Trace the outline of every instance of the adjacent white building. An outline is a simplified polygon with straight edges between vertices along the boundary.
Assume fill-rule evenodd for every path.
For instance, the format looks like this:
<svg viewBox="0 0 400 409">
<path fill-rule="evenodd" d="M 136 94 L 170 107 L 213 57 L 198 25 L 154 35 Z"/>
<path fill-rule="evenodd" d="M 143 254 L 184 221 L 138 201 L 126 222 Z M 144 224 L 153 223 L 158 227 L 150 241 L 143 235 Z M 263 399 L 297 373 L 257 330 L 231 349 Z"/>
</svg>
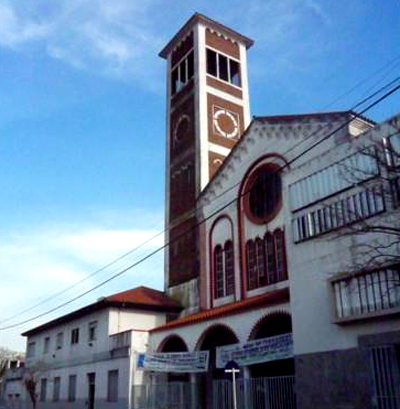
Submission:
<svg viewBox="0 0 400 409">
<path fill-rule="evenodd" d="M 102 298 L 96 302 L 24 333 L 27 338 L 27 349 L 25 377 L 33 377 L 37 384 L 38 408 L 106 408 L 125 409 L 129 407 L 133 384 L 141 384 L 145 382 L 143 371 L 136 371 L 136 353 L 145 351 L 148 346 L 148 330 L 166 323 L 166 314 L 176 314 L 181 308 L 159 291 L 144 287 L 139 287 L 134 289 Z"/>
<path fill-rule="evenodd" d="M 23 384 L 23 377 L 25 368 L 25 364 L 23 359 L 12 359 L 7 362 L 7 366 L 3 376 L 1 380 L 0 389 L 0 408 L 6 407 L 10 409 L 18 409 L 22 408 L 23 404 L 26 400 L 27 393 L 26 389 Z"/>
</svg>

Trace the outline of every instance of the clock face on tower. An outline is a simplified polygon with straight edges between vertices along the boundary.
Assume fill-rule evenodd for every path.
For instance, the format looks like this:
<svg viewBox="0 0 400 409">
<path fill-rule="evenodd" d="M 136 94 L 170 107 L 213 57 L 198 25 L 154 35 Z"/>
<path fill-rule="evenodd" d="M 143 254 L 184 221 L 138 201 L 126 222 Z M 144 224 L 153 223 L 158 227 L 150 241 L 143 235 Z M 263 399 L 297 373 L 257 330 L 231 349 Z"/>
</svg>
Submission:
<svg viewBox="0 0 400 409">
<path fill-rule="evenodd" d="M 237 137 L 239 133 L 239 129 L 238 118 L 237 114 L 222 108 L 218 108 L 214 107 L 213 123 L 215 131 L 222 136 L 227 138 L 232 139 Z"/>
</svg>

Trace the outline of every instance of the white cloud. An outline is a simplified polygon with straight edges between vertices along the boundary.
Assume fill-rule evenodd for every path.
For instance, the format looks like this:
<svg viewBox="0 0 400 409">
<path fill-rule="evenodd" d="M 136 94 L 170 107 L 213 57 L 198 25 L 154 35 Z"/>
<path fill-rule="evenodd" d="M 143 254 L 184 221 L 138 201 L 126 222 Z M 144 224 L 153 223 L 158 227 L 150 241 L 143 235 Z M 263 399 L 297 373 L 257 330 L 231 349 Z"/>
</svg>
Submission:
<svg viewBox="0 0 400 409">
<path fill-rule="evenodd" d="M 148 240 L 158 233 L 154 230 L 126 229 L 108 229 L 83 226 L 79 228 L 54 228 L 21 232 L 4 237 L 0 243 L 0 266 L 2 286 L 2 295 L 0 299 L 0 321 L 21 311 L 81 280 L 111 261 Z M 163 244 L 163 236 L 159 235 L 156 239 L 146 244 L 137 251 L 124 258 L 67 293 L 42 306 L 39 310 L 35 309 L 9 322 L 12 324 L 52 307 L 81 293 L 135 262 Z M 124 282 L 123 289 L 139 285 L 149 285 L 155 277 L 163 277 L 163 267 L 159 257 L 152 260 L 144 266 L 140 266 L 130 277 L 137 277 Z M 102 295 L 114 292 L 109 285 L 98 290 L 97 294 Z M 96 295 L 92 294 L 81 301 L 84 305 L 91 302 Z M 0 346 L 5 333 L 1 333 Z M 56 316 L 66 312 L 60 310 Z M 142 272 L 145 267 L 146 277 Z M 113 288 L 120 288 L 115 283 Z M 35 322 L 29 326 L 39 325 Z M 6 336 L 16 335 L 7 333 Z M 45 316 L 44 321 L 50 318 Z M 70 308 L 76 308 L 75 304 Z"/>
<path fill-rule="evenodd" d="M 163 89 L 164 79 L 157 63 L 157 54 L 173 32 L 180 25 L 174 22 L 175 17 L 183 24 L 193 10 L 206 8 L 212 17 L 214 7 L 210 5 L 205 6 L 198 0 L 175 9 L 170 7 L 164 14 L 163 7 L 168 6 L 163 0 L 115 0 L 111 2 L 100 0 L 59 0 L 54 4 L 44 0 L 39 0 L 25 7 L 17 2 L 6 1 L 0 9 L 0 44 L 7 46 L 30 44 L 34 40 L 41 41 L 49 56 L 65 62 L 77 69 L 125 80 L 136 80 L 136 84 L 155 90 Z M 239 0 L 224 11 L 219 19 L 226 24 L 240 27 L 240 31 L 251 36 L 257 40 L 257 50 L 267 49 L 269 55 L 274 56 L 268 60 L 268 66 L 278 72 L 285 68 L 288 61 L 293 61 L 302 54 L 307 43 L 314 42 L 318 36 L 305 36 L 304 31 L 310 24 L 316 27 L 315 18 L 319 19 L 320 27 L 331 23 L 321 1 L 315 0 L 289 0 L 273 1 L 250 0 L 244 8 Z M 163 36 L 163 30 L 168 24 L 168 36 Z M 265 57 L 260 65 L 260 72 L 265 66 Z M 310 47 L 313 53 L 321 47 Z"/>
<path fill-rule="evenodd" d="M 63 61 L 76 68 L 90 71 L 97 74 L 110 75 L 114 77 L 140 79 L 142 85 L 146 85 L 146 78 L 150 77 L 147 71 L 153 67 L 152 60 L 157 58 L 157 52 L 163 43 L 156 33 L 152 33 L 151 15 L 150 11 L 154 0 L 131 1 L 125 0 L 116 0 L 109 4 L 99 0 L 75 0 L 71 2 L 64 0 L 58 1 L 56 6 L 48 5 L 46 0 L 40 0 L 24 8 L 17 2 L 6 2 L 0 5 L 0 45 L 12 48 L 27 46 L 35 41 L 42 43 L 49 56 Z M 154 87 L 154 78 L 158 77 L 154 72 L 153 81 L 147 82 Z"/>
<path fill-rule="evenodd" d="M 51 25 L 49 24 L 38 23 L 18 16 L 16 12 L 12 7 L 10 3 L 6 2 L 0 5 L 0 44 L 12 48 L 21 44 L 46 37 L 51 32 Z"/>
<path fill-rule="evenodd" d="M 64 235 L 57 240 L 56 245 L 66 249 L 72 254 L 83 261 L 88 262 L 92 260 L 101 260 L 105 262 L 112 257 L 116 257 L 121 254 L 142 245 L 156 235 L 157 231 L 145 230 L 90 230 Z M 150 242 L 143 246 L 139 252 L 153 248 L 158 247 L 163 245 L 163 236 L 161 235 Z"/>
</svg>

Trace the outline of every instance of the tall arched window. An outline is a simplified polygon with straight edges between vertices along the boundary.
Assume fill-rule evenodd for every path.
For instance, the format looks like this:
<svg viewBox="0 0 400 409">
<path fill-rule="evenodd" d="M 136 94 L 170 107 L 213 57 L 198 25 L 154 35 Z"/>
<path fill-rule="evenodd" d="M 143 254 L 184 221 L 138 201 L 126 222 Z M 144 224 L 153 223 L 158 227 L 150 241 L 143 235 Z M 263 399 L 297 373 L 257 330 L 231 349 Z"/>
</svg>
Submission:
<svg viewBox="0 0 400 409">
<path fill-rule="evenodd" d="M 275 244 L 276 264 L 276 269 L 277 281 L 281 281 L 287 279 L 286 259 L 285 250 L 284 237 L 284 233 L 282 229 L 277 229 L 274 233 Z"/>
<path fill-rule="evenodd" d="M 225 270 L 226 296 L 230 295 L 234 293 L 234 258 L 233 245 L 232 241 L 227 241 L 225 244 L 224 248 L 225 258 Z"/>
<path fill-rule="evenodd" d="M 266 279 L 265 258 L 265 252 L 263 240 L 259 238 L 258 237 L 255 241 L 255 245 L 257 264 L 257 273 L 258 281 L 257 286 L 261 286 L 266 285 Z"/>
<path fill-rule="evenodd" d="M 278 228 L 274 233 L 267 232 L 263 240 L 258 237 L 255 241 L 249 240 L 246 244 L 247 281 L 247 288 L 250 290 L 279 282 L 287 279 L 286 256 L 285 250 L 284 231 Z"/>
<path fill-rule="evenodd" d="M 265 237 L 265 245 L 267 257 L 266 263 L 267 275 L 267 282 L 268 284 L 276 282 L 276 266 L 275 249 L 274 236 L 269 232 L 268 231 Z"/>
<path fill-rule="evenodd" d="M 224 292 L 224 279 L 223 256 L 223 252 L 222 247 L 219 245 L 215 247 L 214 254 L 214 261 L 215 283 L 215 298 L 218 298 L 223 296 Z"/>
<path fill-rule="evenodd" d="M 225 244 L 223 249 L 221 245 L 217 245 L 214 250 L 214 265 L 215 289 L 214 294 L 215 298 L 219 298 L 223 297 L 228 296 L 234 293 L 234 252 L 232 240 L 228 240 Z"/>
<path fill-rule="evenodd" d="M 247 242 L 246 247 L 247 264 L 248 282 L 248 288 L 249 290 L 253 289 L 257 287 L 257 270 L 256 266 L 255 247 L 254 242 L 251 240 Z"/>
</svg>

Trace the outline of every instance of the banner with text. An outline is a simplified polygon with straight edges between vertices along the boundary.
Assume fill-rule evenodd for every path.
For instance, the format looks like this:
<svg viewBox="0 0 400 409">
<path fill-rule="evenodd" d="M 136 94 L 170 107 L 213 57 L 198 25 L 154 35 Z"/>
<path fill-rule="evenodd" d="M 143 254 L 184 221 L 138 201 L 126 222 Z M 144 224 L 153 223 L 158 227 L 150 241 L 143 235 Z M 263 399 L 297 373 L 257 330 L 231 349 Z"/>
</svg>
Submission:
<svg viewBox="0 0 400 409">
<path fill-rule="evenodd" d="M 228 361 L 235 361 L 240 366 L 244 366 L 271 361 L 291 358 L 294 356 L 293 349 L 293 341 L 291 332 L 286 334 L 260 339 L 241 344 L 236 344 L 228 345 L 216 348 L 216 368 L 224 368 Z"/>
<path fill-rule="evenodd" d="M 139 353 L 137 357 L 137 369 L 140 370 L 160 372 L 190 373 L 203 372 L 208 371 L 209 351 L 198 351 L 196 352 L 184 352 L 162 353 Z"/>
</svg>

